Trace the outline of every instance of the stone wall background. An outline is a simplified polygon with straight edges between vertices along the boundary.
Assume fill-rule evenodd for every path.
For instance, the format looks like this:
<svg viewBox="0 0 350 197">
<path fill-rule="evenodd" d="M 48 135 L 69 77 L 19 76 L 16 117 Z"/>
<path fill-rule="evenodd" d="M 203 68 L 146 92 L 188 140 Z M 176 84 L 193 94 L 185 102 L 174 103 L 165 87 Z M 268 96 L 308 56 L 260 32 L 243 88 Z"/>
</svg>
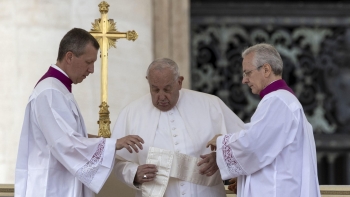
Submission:
<svg viewBox="0 0 350 197">
<path fill-rule="evenodd" d="M 30 0 L 1 0 L 0 5 L 1 9 L 0 20 L 0 100 L 0 183 L 14 183 L 14 171 L 20 133 L 26 104 L 32 90 L 40 77 L 46 72 L 50 65 L 56 63 L 59 43 L 64 34 L 74 27 L 91 30 L 91 23 L 96 19 L 101 17 L 98 8 L 99 0 L 86 1 L 82 0 L 42 1 Z M 110 109 L 111 128 L 112 129 L 119 112 L 125 105 L 148 92 L 148 87 L 145 77 L 146 70 L 153 57 L 153 19 L 152 0 L 133 1 L 123 0 L 108 0 L 109 10 L 108 17 L 114 19 L 118 30 L 122 32 L 134 29 L 139 35 L 138 39 L 134 42 L 123 39 L 116 41 L 117 48 L 111 48 L 109 52 L 109 93 L 108 102 Z M 84 117 L 88 132 L 92 134 L 97 134 L 98 128 L 97 124 L 100 101 L 100 59 L 95 62 L 95 73 L 84 80 L 81 84 L 73 85 L 72 89 Z"/>
</svg>

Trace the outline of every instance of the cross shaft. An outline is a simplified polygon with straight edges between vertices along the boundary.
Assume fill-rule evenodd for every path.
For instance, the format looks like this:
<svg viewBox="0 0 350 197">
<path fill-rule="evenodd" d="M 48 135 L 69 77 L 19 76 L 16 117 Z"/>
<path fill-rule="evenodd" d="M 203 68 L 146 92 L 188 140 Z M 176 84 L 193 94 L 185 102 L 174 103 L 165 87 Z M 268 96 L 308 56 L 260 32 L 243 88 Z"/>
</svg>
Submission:
<svg viewBox="0 0 350 197">
<path fill-rule="evenodd" d="M 108 93 L 108 50 L 112 47 L 116 48 L 115 44 L 117 39 L 124 38 L 134 41 L 137 39 L 138 35 L 135 31 L 122 32 L 118 32 L 116 28 L 116 24 L 112 19 L 108 19 L 108 16 L 107 16 L 109 4 L 103 0 L 99 5 L 99 10 L 101 14 L 101 19 L 95 19 L 95 23 L 92 23 L 92 28 L 90 32 L 92 36 L 94 36 L 99 43 L 100 47 L 101 69 L 101 102 L 99 114 L 99 120 L 98 122 L 99 126 L 99 130 L 98 135 L 105 137 L 110 137 L 111 134 L 110 129 L 110 123 L 108 107 L 109 107 L 107 103 Z"/>
</svg>

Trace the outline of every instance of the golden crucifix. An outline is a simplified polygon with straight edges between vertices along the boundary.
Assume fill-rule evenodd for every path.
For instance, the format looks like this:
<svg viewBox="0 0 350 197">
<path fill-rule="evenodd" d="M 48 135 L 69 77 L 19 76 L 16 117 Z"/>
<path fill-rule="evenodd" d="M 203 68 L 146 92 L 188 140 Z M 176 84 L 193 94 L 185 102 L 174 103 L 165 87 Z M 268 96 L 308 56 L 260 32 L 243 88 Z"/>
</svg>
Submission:
<svg viewBox="0 0 350 197">
<path fill-rule="evenodd" d="M 107 19 L 107 16 L 109 4 L 103 0 L 99 5 L 99 10 L 101 14 L 101 19 L 95 19 L 95 23 L 92 23 L 92 28 L 90 32 L 96 39 L 100 46 L 101 70 L 101 102 L 99 114 L 99 119 L 97 123 L 99 124 L 99 128 L 98 135 L 104 137 L 111 137 L 110 126 L 111 120 L 110 122 L 107 100 L 108 95 L 107 92 L 108 88 L 107 87 L 108 83 L 107 82 L 108 73 L 107 69 L 108 65 L 108 51 L 112 46 L 116 48 L 115 44 L 117 39 L 124 38 L 134 41 L 137 39 L 138 35 L 135 31 L 129 31 L 126 33 L 116 31 L 116 23 L 111 19 Z"/>
</svg>

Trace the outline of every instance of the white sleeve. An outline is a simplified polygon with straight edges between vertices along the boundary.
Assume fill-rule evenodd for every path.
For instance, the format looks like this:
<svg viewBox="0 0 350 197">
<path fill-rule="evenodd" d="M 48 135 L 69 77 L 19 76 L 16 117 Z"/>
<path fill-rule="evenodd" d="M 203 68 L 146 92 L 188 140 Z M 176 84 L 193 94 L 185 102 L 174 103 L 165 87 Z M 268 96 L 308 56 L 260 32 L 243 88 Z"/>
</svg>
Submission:
<svg viewBox="0 0 350 197">
<path fill-rule="evenodd" d="M 222 100 L 218 99 L 219 101 L 219 105 L 222 111 L 223 115 L 224 124 L 226 127 L 227 132 L 223 134 L 229 133 L 233 133 L 241 131 L 244 127 L 244 122 L 229 108 L 228 107 Z"/>
<path fill-rule="evenodd" d="M 133 184 L 135 175 L 137 171 L 138 165 L 139 167 L 137 154 L 133 154 L 129 153 L 126 149 L 116 150 L 116 159 L 114 167 L 114 171 L 117 179 L 134 189 L 139 189 Z M 134 124 L 132 122 L 128 122 L 130 121 L 128 117 L 128 110 L 127 108 L 122 110 L 118 117 L 115 125 L 112 132 L 111 139 L 119 139 L 123 137 L 132 134 L 130 133 L 131 127 L 130 129 L 130 124 Z"/>
<path fill-rule="evenodd" d="M 140 166 L 137 164 L 132 162 L 116 159 L 114 169 L 116 174 L 115 174 L 118 180 L 119 180 L 130 187 L 134 189 L 140 190 L 139 189 L 141 188 L 136 187 L 133 182 L 134 182 L 134 178 L 136 174 L 138 166 Z"/>
<path fill-rule="evenodd" d="M 66 99 L 62 93 L 56 90 L 45 90 L 34 101 L 33 106 L 34 114 L 37 126 L 43 134 L 47 143 L 47 147 L 55 158 L 73 175 L 93 191 L 97 194 L 110 174 L 114 161 L 115 145 L 116 141 L 112 139 L 96 138 L 88 138 L 84 136 L 81 125 L 79 114 L 74 113 L 73 107 L 76 107 L 72 101 Z"/>
<path fill-rule="evenodd" d="M 240 131 L 240 132 L 228 134 L 217 138 L 217 161 L 222 177 L 224 180 L 242 175 L 249 175 L 272 163 L 284 147 L 292 143 L 297 132 L 298 124 L 293 113 L 283 101 L 276 97 L 271 97 L 259 105 L 256 111 L 251 119 L 251 123 L 245 125 L 245 129 Z"/>
</svg>

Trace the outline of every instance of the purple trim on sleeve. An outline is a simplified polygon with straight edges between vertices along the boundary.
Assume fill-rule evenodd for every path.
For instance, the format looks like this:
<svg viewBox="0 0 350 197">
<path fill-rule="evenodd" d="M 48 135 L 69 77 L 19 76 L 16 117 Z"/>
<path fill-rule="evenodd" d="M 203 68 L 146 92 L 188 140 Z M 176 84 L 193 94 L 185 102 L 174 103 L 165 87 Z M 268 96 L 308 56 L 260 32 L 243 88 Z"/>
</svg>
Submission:
<svg viewBox="0 0 350 197">
<path fill-rule="evenodd" d="M 286 90 L 290 92 L 294 95 L 295 95 L 292 89 L 286 84 L 284 80 L 280 79 L 280 80 L 275 81 L 270 84 L 264 89 L 260 92 L 260 97 L 261 99 L 266 95 L 272 92 L 277 90 L 282 89 Z"/>
<path fill-rule="evenodd" d="M 35 86 L 40 82 L 45 79 L 49 77 L 52 77 L 57 79 L 66 86 L 66 88 L 70 91 L 68 92 L 72 92 L 72 80 L 65 75 L 63 73 L 56 69 L 50 66 L 49 70 L 47 71 L 37 83 Z"/>
<path fill-rule="evenodd" d="M 230 172 L 234 174 L 235 175 L 243 175 L 244 173 L 243 169 L 242 168 L 234 156 L 232 150 L 229 145 L 229 141 L 230 137 L 234 134 L 231 133 L 224 136 L 223 141 L 223 147 L 222 149 L 225 162 Z"/>
<path fill-rule="evenodd" d="M 106 140 L 104 137 L 99 144 L 96 151 L 90 160 L 76 172 L 76 175 L 80 181 L 84 183 L 85 185 L 89 186 L 91 182 L 94 178 L 103 161 L 103 156 L 105 148 Z"/>
</svg>

